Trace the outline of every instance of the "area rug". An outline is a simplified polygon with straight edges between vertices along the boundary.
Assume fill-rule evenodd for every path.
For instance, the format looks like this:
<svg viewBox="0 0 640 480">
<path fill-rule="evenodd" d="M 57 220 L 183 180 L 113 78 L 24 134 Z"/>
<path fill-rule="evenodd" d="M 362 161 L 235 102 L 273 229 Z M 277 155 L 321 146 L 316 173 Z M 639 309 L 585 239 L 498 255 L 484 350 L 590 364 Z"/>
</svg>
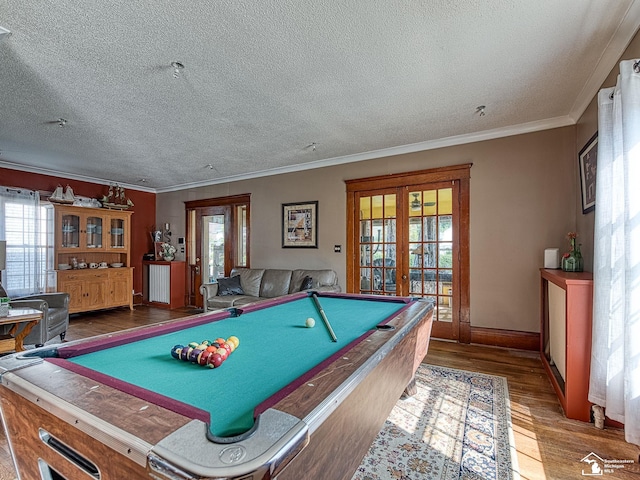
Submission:
<svg viewBox="0 0 640 480">
<path fill-rule="evenodd" d="M 412 397 L 399 400 L 351 480 L 428 480 L 432 479 L 455 480 L 495 480 L 518 479 L 517 459 L 513 439 L 507 382 L 505 378 L 477 373 L 422 364 L 416 374 L 418 393 Z"/>
</svg>

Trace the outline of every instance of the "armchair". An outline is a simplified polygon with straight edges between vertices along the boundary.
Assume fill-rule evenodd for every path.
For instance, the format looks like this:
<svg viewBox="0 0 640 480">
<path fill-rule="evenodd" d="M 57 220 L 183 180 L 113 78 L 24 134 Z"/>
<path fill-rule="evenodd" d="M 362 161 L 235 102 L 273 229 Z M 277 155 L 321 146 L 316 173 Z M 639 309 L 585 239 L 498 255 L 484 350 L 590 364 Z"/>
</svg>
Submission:
<svg viewBox="0 0 640 480">
<path fill-rule="evenodd" d="M 25 297 L 11 299 L 10 306 L 14 308 L 34 308 L 43 312 L 43 318 L 24 339 L 24 344 L 33 344 L 38 348 L 59 334 L 61 341 L 64 339 L 69 323 L 69 293 L 50 293 L 36 294 Z M 0 326 L 0 334 L 6 334 L 9 330 L 11 326 Z M 0 297 L 8 296 L 0 284 Z"/>
</svg>

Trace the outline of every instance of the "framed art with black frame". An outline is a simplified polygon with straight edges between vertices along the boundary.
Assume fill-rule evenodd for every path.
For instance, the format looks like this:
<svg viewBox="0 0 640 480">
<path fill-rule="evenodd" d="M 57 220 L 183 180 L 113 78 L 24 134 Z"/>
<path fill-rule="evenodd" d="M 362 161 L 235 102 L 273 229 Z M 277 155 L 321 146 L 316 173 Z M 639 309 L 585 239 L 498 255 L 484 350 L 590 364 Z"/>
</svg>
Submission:
<svg viewBox="0 0 640 480">
<path fill-rule="evenodd" d="M 318 248 L 318 201 L 311 201 L 307 202 L 282 204 L 282 248 Z"/>
<path fill-rule="evenodd" d="M 579 162 L 581 185 L 582 206 L 583 214 L 593 211 L 595 209 L 596 195 L 596 180 L 597 158 L 597 131 L 582 149 L 579 154 Z"/>
</svg>

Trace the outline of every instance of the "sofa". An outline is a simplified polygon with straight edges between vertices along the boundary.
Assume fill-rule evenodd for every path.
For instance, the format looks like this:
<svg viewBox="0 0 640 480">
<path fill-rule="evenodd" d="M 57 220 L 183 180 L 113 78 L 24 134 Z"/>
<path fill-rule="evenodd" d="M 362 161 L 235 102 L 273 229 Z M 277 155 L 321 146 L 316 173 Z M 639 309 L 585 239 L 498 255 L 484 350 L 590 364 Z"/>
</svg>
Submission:
<svg viewBox="0 0 640 480">
<path fill-rule="evenodd" d="M 335 271 L 328 269 L 313 270 L 299 269 L 294 270 L 282 269 L 236 268 L 231 271 L 230 276 L 213 283 L 205 283 L 200 286 L 200 292 L 203 297 L 204 311 L 234 307 L 266 299 L 273 298 L 305 290 L 340 292 L 341 288 L 338 284 L 338 278 Z"/>
</svg>

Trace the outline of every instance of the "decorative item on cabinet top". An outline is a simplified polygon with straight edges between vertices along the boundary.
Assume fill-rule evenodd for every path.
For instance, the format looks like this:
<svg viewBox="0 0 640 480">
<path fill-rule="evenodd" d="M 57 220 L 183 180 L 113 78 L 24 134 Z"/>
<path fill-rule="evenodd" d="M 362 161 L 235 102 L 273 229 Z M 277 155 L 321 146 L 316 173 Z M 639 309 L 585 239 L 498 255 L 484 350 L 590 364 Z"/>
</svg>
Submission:
<svg viewBox="0 0 640 480">
<path fill-rule="evenodd" d="M 72 188 L 68 184 L 65 191 L 63 193 L 63 188 L 61 185 L 57 185 L 56 189 L 54 191 L 48 199 L 51 203 L 67 204 L 72 205 L 75 201 L 75 196 Z"/>
<path fill-rule="evenodd" d="M 134 204 L 131 200 L 126 197 L 125 193 L 125 189 L 117 184 L 110 184 L 107 195 L 104 195 L 100 200 L 104 208 L 120 210 L 125 210 L 130 208 L 134 206 Z"/>
<path fill-rule="evenodd" d="M 573 232 L 569 232 L 567 235 L 570 245 L 570 251 L 563 255 L 561 265 L 563 271 L 570 272 L 582 272 L 584 267 L 584 260 L 581 254 L 580 244 L 576 244 L 577 233 Z"/>
<path fill-rule="evenodd" d="M 46 197 L 48 201 L 54 204 L 80 206 L 78 207 L 100 208 L 101 204 L 97 199 L 76 195 L 71 187 L 67 185 L 65 190 L 61 185 L 58 185 L 53 193 L 49 192 L 41 191 L 41 198 Z"/>
</svg>

